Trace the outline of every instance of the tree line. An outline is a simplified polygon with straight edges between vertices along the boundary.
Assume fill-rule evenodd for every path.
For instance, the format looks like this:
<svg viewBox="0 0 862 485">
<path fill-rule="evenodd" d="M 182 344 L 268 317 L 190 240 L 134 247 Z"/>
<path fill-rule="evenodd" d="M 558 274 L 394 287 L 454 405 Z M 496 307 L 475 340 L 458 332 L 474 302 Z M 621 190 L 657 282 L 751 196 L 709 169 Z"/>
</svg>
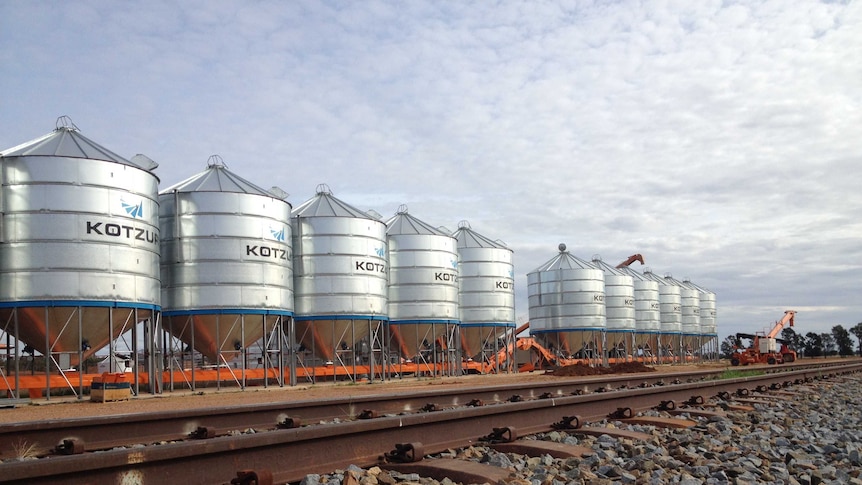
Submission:
<svg viewBox="0 0 862 485">
<path fill-rule="evenodd" d="M 862 355 L 862 321 L 848 330 L 841 325 L 834 326 L 830 332 L 819 333 L 809 332 L 804 335 L 798 333 L 792 328 L 788 327 L 783 329 L 781 333 L 781 338 L 802 357 L 850 356 L 855 355 Z M 720 350 L 723 358 L 729 358 L 732 354 L 735 346 L 740 348 L 744 347 L 742 340 L 734 335 L 730 335 L 721 343 Z M 851 334 L 857 339 L 855 349 Z"/>
</svg>

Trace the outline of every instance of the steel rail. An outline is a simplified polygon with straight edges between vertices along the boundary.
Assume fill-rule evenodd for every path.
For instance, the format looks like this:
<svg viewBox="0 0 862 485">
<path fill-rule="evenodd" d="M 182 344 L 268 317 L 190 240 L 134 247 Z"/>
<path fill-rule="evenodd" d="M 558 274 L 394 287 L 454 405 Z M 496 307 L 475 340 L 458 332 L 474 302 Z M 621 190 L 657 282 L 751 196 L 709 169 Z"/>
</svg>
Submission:
<svg viewBox="0 0 862 485">
<path fill-rule="evenodd" d="M 651 408 L 663 401 L 682 401 L 736 391 L 789 385 L 862 370 L 862 363 L 829 368 L 802 370 L 758 376 L 665 385 L 575 396 L 554 397 L 421 413 L 232 436 L 224 436 L 160 445 L 0 464 L 0 483 L 22 481 L 32 484 L 65 483 L 229 483 L 244 470 L 258 471 L 272 477 L 273 483 L 297 482 L 309 473 L 325 473 L 354 464 L 360 466 L 372 466 L 400 443 L 419 442 L 426 453 L 434 453 L 475 443 L 499 427 L 514 426 L 520 435 L 551 430 L 555 423 L 565 423 L 566 417 L 579 416 L 582 422 L 602 420 L 616 407 L 625 406 L 636 412 Z"/>
<path fill-rule="evenodd" d="M 27 443 L 37 454 L 44 455 L 57 451 L 67 452 L 65 443 L 72 439 L 81 451 L 98 451 L 131 444 L 184 440 L 204 427 L 211 433 L 224 434 L 232 430 L 270 428 L 289 421 L 296 425 L 413 412 L 426 408 L 436 409 L 466 405 L 471 402 L 494 403 L 512 400 L 606 391 L 624 388 L 643 387 L 718 378 L 723 370 L 561 377 L 552 381 L 480 386 L 456 389 L 397 392 L 338 398 L 292 401 L 276 401 L 269 403 L 106 416 L 0 424 L 0 443 Z M 750 367 L 741 370 L 781 372 L 810 367 L 823 368 L 823 363 Z M 0 460 L 14 458 L 17 452 L 12 446 L 0 446 Z"/>
<path fill-rule="evenodd" d="M 129 444 L 184 440 L 203 427 L 211 433 L 223 434 L 233 430 L 269 428 L 290 420 L 296 425 L 383 415 L 414 412 L 429 407 L 434 409 L 463 406 L 473 401 L 487 404 L 516 399 L 533 399 L 547 395 L 562 396 L 577 392 L 583 393 L 718 378 L 723 370 L 564 377 L 551 381 L 487 386 L 457 389 L 396 392 L 330 399 L 286 401 L 225 407 L 198 408 L 185 410 L 0 424 L 0 443 L 28 443 L 38 455 L 50 454 L 70 440 L 82 451 L 104 450 Z M 750 367 L 746 369 L 768 372 L 781 372 L 812 367 L 823 368 L 823 362 L 791 365 Z M 0 460 L 14 458 L 17 451 L 10 447 L 0 447 Z"/>
<path fill-rule="evenodd" d="M 232 430 L 272 428 L 290 418 L 296 425 L 394 414 L 416 412 L 426 408 L 440 408 L 464 406 L 473 401 L 487 404 L 519 399 L 527 400 L 550 395 L 559 396 L 631 387 L 642 387 L 660 384 L 717 378 L 722 371 L 692 371 L 668 373 L 647 373 L 577 377 L 558 377 L 553 381 L 478 386 L 457 388 L 394 392 L 349 397 L 277 402 L 144 413 L 0 424 L 0 443 L 25 442 L 48 453 L 68 440 L 74 439 L 86 451 L 103 450 L 130 444 L 183 440 L 200 428 L 209 428 L 219 435 Z M 16 452 L 10 447 L 0 446 L 0 459 L 9 459 Z"/>
</svg>

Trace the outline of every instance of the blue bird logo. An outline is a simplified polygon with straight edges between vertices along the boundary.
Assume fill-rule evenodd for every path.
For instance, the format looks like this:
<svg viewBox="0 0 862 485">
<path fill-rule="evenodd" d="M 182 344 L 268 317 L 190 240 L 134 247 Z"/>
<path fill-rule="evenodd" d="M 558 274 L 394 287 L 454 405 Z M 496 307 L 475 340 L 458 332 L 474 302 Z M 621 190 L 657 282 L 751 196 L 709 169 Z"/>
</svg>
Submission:
<svg viewBox="0 0 862 485">
<path fill-rule="evenodd" d="M 385 247 L 379 247 L 374 250 L 379 257 L 383 258 L 385 255 Z"/>
</svg>

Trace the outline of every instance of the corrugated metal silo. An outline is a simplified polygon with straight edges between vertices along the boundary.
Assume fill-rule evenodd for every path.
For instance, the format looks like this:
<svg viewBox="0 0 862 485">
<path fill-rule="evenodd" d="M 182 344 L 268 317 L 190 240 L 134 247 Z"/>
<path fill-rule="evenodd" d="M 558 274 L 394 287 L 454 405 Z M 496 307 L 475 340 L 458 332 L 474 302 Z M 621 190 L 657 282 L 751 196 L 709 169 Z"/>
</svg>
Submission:
<svg viewBox="0 0 862 485">
<path fill-rule="evenodd" d="M 633 277 L 621 270 L 602 261 L 600 256 L 596 255 L 592 260 L 592 265 L 604 272 L 604 282 L 606 317 L 606 339 L 610 358 L 623 359 L 635 354 L 634 337 L 636 326 L 635 291 Z"/>
<path fill-rule="evenodd" d="M 699 346 L 701 329 L 700 326 L 700 316 L 699 291 L 692 286 L 675 279 L 670 275 L 666 275 L 664 279 L 673 285 L 680 287 L 681 319 L 681 348 L 682 356 L 689 358 L 693 357 L 695 351 Z"/>
<path fill-rule="evenodd" d="M 700 320 L 700 324 L 702 340 L 701 344 L 702 350 L 702 354 L 712 359 L 717 358 L 718 346 L 717 323 L 716 297 L 715 293 L 707 289 L 688 280 L 683 281 L 699 291 Z"/>
<path fill-rule="evenodd" d="M 651 361 L 658 355 L 658 339 L 661 329 L 660 296 L 659 282 L 649 278 L 629 267 L 618 268 L 633 278 L 635 293 L 635 310 L 636 328 L 635 333 L 636 357 L 645 361 Z"/>
<path fill-rule="evenodd" d="M 367 364 L 374 361 L 374 356 L 382 351 L 383 326 L 388 317 L 388 299 L 386 245 L 386 226 L 382 221 L 336 198 L 324 183 L 317 187 L 316 195 L 293 210 L 294 244 L 294 270 L 296 313 L 296 337 L 301 349 L 313 352 L 313 357 L 326 363 L 347 366 L 358 363 Z"/>
<path fill-rule="evenodd" d="M 386 222 L 390 270 L 389 277 L 389 314 L 393 350 L 398 350 L 403 358 L 426 363 L 460 365 L 460 357 L 458 329 L 460 323 L 457 242 L 454 237 L 410 215 L 403 204 L 394 216 Z M 448 367 L 444 371 L 452 371 L 455 367 Z"/>
<path fill-rule="evenodd" d="M 681 287 L 671 282 L 647 269 L 643 271 L 644 276 L 659 283 L 660 314 L 661 318 L 659 341 L 659 358 L 675 358 L 679 352 L 682 327 Z"/>
<path fill-rule="evenodd" d="M 566 357 L 597 359 L 602 357 L 602 337 L 606 324 L 604 273 L 593 265 L 570 254 L 564 244 L 559 244 L 559 254 L 527 275 L 528 281 L 528 294 L 531 335 L 535 335 L 548 350 Z"/>
<path fill-rule="evenodd" d="M 279 334 L 284 320 L 293 314 L 293 287 L 290 215 L 291 207 L 280 190 L 267 191 L 229 171 L 219 156 L 209 158 L 206 170 L 160 192 L 161 262 L 162 292 L 164 326 L 166 330 L 210 359 L 211 363 L 225 362 L 241 355 L 242 351 L 267 335 Z M 266 345 L 261 344 L 262 355 L 266 355 Z"/>
<path fill-rule="evenodd" d="M 129 161 L 86 138 L 68 118 L 61 116 L 54 131 L 44 136 L 1 152 L 2 186 L 0 193 L 0 313 L 5 331 L 36 351 L 51 355 L 61 366 L 72 365 L 94 353 L 140 322 L 156 320 L 160 309 L 159 280 L 159 242 L 157 193 L 158 179 L 152 172 L 158 165 L 140 154 Z"/>
<path fill-rule="evenodd" d="M 515 319 L 513 251 L 501 242 L 493 241 L 473 230 L 467 221 L 462 221 L 454 235 L 457 242 L 457 249 L 460 262 L 458 266 L 458 280 L 460 291 L 460 323 L 462 348 L 468 358 L 485 361 L 514 342 Z"/>
</svg>

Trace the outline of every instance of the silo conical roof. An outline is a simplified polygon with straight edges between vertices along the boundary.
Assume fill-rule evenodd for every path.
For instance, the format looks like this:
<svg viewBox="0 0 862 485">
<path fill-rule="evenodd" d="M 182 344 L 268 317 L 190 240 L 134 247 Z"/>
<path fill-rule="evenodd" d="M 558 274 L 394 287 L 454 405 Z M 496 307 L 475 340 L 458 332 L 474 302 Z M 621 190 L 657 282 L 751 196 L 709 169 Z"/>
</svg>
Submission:
<svg viewBox="0 0 862 485">
<path fill-rule="evenodd" d="M 603 271 L 606 275 L 623 276 L 631 276 L 626 273 L 620 268 L 615 267 L 605 262 L 597 257 L 593 257 L 592 264 L 597 268 Z"/>
<path fill-rule="evenodd" d="M 58 121 L 55 130 L 43 136 L 0 152 L 0 157 L 30 157 L 47 156 L 99 160 L 117 163 L 134 167 L 148 171 L 155 169 L 159 165 L 144 157 L 139 159 L 144 159 L 148 162 L 143 165 L 130 161 L 98 144 L 81 134 L 78 128 L 66 117 L 61 117 Z"/>
<path fill-rule="evenodd" d="M 387 230 L 387 235 L 438 235 L 451 237 L 450 235 L 416 218 L 408 213 L 406 206 L 401 206 L 396 214 L 390 220 L 386 222 Z"/>
<path fill-rule="evenodd" d="M 370 219 L 375 220 L 372 216 L 367 213 L 352 206 L 334 197 L 328 186 L 322 184 L 317 187 L 317 192 L 315 196 L 298 206 L 292 213 L 292 217 L 346 217 Z"/>
<path fill-rule="evenodd" d="M 456 238 L 458 248 L 488 248 L 509 249 L 506 245 L 500 242 L 492 240 L 476 232 L 465 221 L 459 224 L 459 228 L 452 236 Z"/>
<path fill-rule="evenodd" d="M 565 244 L 559 244 L 559 252 L 556 256 L 533 271 L 533 273 L 551 271 L 563 269 L 597 269 L 594 265 L 571 254 L 566 249 Z"/>
<path fill-rule="evenodd" d="M 228 170 L 226 166 L 218 155 L 212 155 L 209 160 L 207 169 L 162 191 L 162 193 L 175 192 L 185 193 L 194 192 L 221 192 L 242 193 L 272 197 L 281 198 L 271 192 L 261 188 Z"/>
</svg>

